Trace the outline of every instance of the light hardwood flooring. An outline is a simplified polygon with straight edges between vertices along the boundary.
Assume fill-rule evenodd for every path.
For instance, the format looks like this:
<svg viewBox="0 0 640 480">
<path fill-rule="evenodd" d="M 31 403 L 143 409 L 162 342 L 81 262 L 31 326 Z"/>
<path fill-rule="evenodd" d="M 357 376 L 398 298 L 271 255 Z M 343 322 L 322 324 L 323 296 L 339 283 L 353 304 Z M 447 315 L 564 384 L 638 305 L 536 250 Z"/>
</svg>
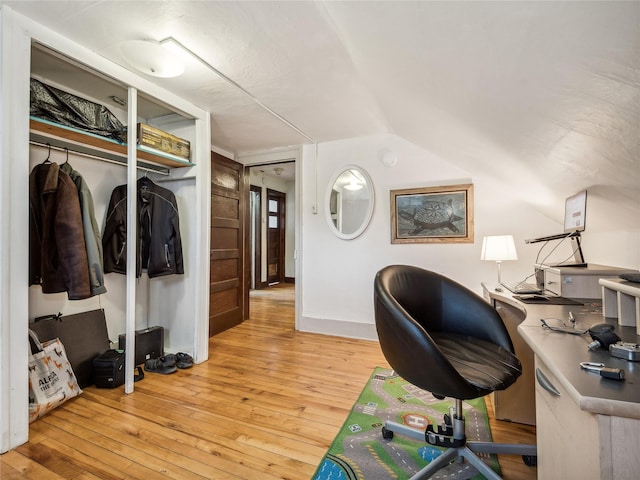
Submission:
<svg viewBox="0 0 640 480">
<path fill-rule="evenodd" d="M 388 366 L 376 342 L 348 339 L 294 331 L 293 286 L 283 285 L 252 293 L 251 319 L 210 339 L 210 357 L 208 361 L 171 375 L 147 373 L 144 380 L 135 384 L 135 393 L 126 396 L 121 388 L 111 390 L 87 388 L 82 395 L 30 425 L 30 442 L 0 456 L 0 478 L 5 479 L 55 479 L 94 480 L 135 479 L 306 480 L 310 479 L 375 366 Z M 495 441 L 534 442 L 535 434 L 531 427 L 497 421 L 490 420 Z M 499 459 L 506 480 L 535 479 L 537 469 L 524 466 L 519 457 L 504 456 Z"/>
</svg>

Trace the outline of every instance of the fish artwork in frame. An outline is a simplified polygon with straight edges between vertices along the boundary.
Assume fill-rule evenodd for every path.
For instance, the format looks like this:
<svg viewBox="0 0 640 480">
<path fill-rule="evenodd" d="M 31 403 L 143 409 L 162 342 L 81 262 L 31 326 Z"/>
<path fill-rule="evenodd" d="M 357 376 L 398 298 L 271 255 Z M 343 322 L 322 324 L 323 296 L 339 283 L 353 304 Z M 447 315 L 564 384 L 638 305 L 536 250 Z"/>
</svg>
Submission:
<svg viewBox="0 0 640 480">
<path fill-rule="evenodd" d="M 391 243 L 473 243 L 474 239 L 473 226 L 473 184 L 459 184 L 444 186 L 417 188 L 391 191 Z"/>
</svg>

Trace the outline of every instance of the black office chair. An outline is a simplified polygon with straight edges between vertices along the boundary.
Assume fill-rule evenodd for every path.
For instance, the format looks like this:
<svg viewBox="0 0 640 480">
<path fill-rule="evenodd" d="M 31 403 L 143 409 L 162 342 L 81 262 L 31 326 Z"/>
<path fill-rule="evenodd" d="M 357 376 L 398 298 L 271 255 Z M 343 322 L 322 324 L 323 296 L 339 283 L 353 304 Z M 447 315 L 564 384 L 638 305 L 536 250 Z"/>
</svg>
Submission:
<svg viewBox="0 0 640 480">
<path fill-rule="evenodd" d="M 383 353 L 392 368 L 407 381 L 439 398 L 450 397 L 455 399 L 455 404 L 436 431 L 431 424 L 423 432 L 395 422 L 386 422 L 382 432 L 384 438 L 389 439 L 396 433 L 448 449 L 414 476 L 411 480 L 428 478 L 455 459 L 465 459 L 488 479 L 501 479 L 476 453 L 513 454 L 522 455 L 526 465 L 536 465 L 536 445 L 466 441 L 465 424 L 462 401 L 484 396 L 496 390 L 503 390 L 513 384 L 521 373 L 521 363 L 513 353 L 513 345 L 502 320 L 494 308 L 469 289 L 439 274 L 416 267 L 403 265 L 391 265 L 380 270 L 375 277 L 374 288 L 376 328 Z"/>
</svg>

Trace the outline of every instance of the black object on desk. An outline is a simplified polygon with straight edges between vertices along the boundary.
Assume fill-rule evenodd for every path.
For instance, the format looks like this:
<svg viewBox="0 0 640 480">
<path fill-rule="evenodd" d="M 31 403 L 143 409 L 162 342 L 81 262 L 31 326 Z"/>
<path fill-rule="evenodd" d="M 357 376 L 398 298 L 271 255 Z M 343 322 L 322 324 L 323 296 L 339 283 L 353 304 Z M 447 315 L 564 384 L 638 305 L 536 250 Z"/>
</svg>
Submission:
<svg viewBox="0 0 640 480">
<path fill-rule="evenodd" d="M 624 280 L 636 283 L 640 283 L 640 273 L 624 273 L 619 275 L 619 279 L 620 278 Z"/>
<path fill-rule="evenodd" d="M 558 305 L 583 305 L 583 303 L 578 301 L 563 297 L 555 296 L 531 295 L 533 296 L 525 295 L 515 295 L 512 297 L 526 304 Z"/>
</svg>

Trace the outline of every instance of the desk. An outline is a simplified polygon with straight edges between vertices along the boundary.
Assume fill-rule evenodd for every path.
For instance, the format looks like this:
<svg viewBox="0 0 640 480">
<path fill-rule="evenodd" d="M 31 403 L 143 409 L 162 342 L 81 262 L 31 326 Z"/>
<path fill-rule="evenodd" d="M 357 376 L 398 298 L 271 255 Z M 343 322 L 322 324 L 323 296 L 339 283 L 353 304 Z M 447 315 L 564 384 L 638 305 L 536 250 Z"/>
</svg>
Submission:
<svg viewBox="0 0 640 480">
<path fill-rule="evenodd" d="M 591 337 L 566 334 L 543 329 L 539 318 L 556 318 L 568 321 L 570 311 L 575 316 L 578 326 L 588 327 L 603 320 L 616 325 L 616 332 L 626 342 L 640 342 L 634 327 L 618 327 L 616 319 L 602 317 L 600 306 L 524 305 L 509 294 L 483 288 L 493 301 L 524 309 L 526 316 L 516 329 L 534 354 L 535 377 L 543 375 L 560 395 L 552 394 L 541 385 L 541 379 L 536 378 L 535 391 L 538 458 L 538 479 L 636 479 L 640 477 L 640 362 L 630 362 L 612 357 L 604 350 L 590 351 L 586 349 Z M 581 369 L 579 365 L 581 361 L 601 362 L 625 370 L 626 378 L 624 382 L 607 379 Z"/>
<path fill-rule="evenodd" d="M 483 284 L 483 290 L 484 298 L 495 307 L 505 325 L 512 340 L 514 351 L 522 365 L 522 374 L 512 386 L 505 390 L 493 392 L 494 414 L 496 419 L 531 425 L 536 425 L 535 398 L 534 355 L 531 349 L 517 331 L 518 326 L 525 320 L 527 314 L 524 304 L 516 301 L 512 298 L 507 302 L 504 296 L 491 294 L 495 290 Z"/>
</svg>

